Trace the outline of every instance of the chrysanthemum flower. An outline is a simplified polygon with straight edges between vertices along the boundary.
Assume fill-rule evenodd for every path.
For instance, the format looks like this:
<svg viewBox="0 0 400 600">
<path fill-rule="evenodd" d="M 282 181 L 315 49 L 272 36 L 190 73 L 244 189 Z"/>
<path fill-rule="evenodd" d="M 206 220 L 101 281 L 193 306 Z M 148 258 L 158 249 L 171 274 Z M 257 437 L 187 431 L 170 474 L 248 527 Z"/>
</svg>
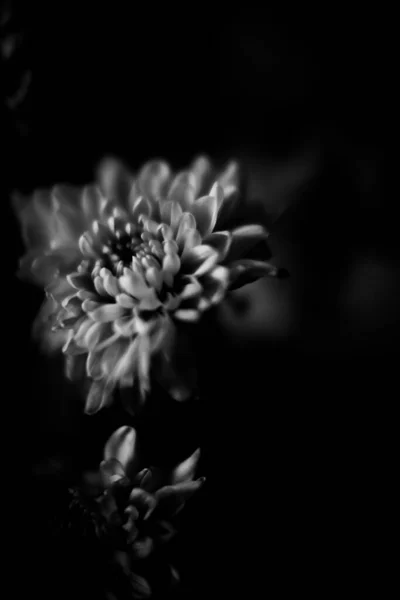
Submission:
<svg viewBox="0 0 400 600">
<path fill-rule="evenodd" d="M 101 471 L 105 490 L 99 501 L 99 507 L 107 525 L 109 537 L 113 539 L 115 550 L 124 552 L 128 561 L 146 558 L 159 546 L 169 541 L 176 532 L 170 520 L 184 507 L 186 501 L 204 484 L 204 478 L 194 480 L 195 473 L 200 453 L 199 449 L 190 457 L 172 469 L 148 468 L 139 470 L 140 463 L 136 449 L 136 432 L 132 427 L 124 426 L 113 433 L 105 447 Z"/>
<path fill-rule="evenodd" d="M 229 220 L 239 199 L 239 177 L 237 164 L 232 161 L 220 175 L 215 175 L 207 159 L 199 157 L 188 170 L 174 176 L 166 162 L 154 161 L 145 164 L 135 178 L 117 161 L 107 160 L 100 166 L 97 183 L 79 190 L 56 186 L 50 192 L 36 193 L 31 201 L 17 200 L 16 205 L 28 251 L 22 262 L 22 272 L 31 274 L 35 282 L 44 286 L 48 298 L 39 321 L 44 324 L 44 334 L 50 345 L 58 347 L 61 342 L 67 358 L 67 371 L 72 378 L 83 365 L 91 383 L 86 404 L 86 412 L 94 412 L 110 403 L 115 388 L 137 385 L 142 399 L 147 395 L 153 375 L 176 400 L 186 400 L 194 391 L 182 372 L 177 372 L 172 356 L 177 343 L 177 324 L 184 322 L 196 322 L 205 311 L 222 300 L 228 290 L 239 287 L 264 275 L 275 275 L 278 269 L 264 262 L 246 258 L 246 252 L 268 235 L 260 225 L 246 225 L 230 230 Z M 157 368 L 152 371 L 153 359 L 157 359 Z"/>
</svg>

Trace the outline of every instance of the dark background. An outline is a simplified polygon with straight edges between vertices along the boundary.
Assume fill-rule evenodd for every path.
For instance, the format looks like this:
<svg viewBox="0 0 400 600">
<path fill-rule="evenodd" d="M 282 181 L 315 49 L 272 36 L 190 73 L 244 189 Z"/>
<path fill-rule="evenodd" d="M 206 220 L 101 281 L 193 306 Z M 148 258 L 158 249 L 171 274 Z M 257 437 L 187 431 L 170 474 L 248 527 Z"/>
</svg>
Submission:
<svg viewBox="0 0 400 600">
<path fill-rule="evenodd" d="M 226 598 L 234 591 L 247 598 L 266 592 L 277 598 L 295 592 L 321 597 L 330 592 L 382 589 L 384 579 L 380 557 L 385 548 L 380 536 L 388 528 L 378 500 L 386 499 L 386 470 L 393 443 L 390 424 L 396 399 L 398 272 L 397 228 L 393 204 L 384 192 L 384 151 L 390 123 L 388 108 L 391 52 L 388 20 L 375 9 L 352 15 L 347 11 L 303 12 L 232 9 L 220 15 L 199 4 L 179 10 L 114 3 L 92 10 L 77 3 L 39 3 L 29 6 L 13 2 L 3 38 L 18 34 L 12 55 L 3 56 L 4 171 L 2 176 L 4 257 L 11 279 L 4 290 L 8 358 L 5 384 L 10 401 L 11 443 L 19 448 L 21 468 L 33 464 L 42 477 L 48 457 L 55 457 L 71 477 L 78 468 L 95 466 L 105 439 L 123 417 L 118 413 L 83 418 L 76 392 L 63 380 L 61 360 L 45 358 L 30 340 L 30 326 L 42 300 L 41 292 L 13 277 L 23 248 L 8 199 L 15 189 L 25 193 L 63 181 L 81 185 L 91 179 L 97 162 L 107 153 L 124 158 L 134 169 L 147 159 L 163 155 L 176 168 L 184 167 L 194 156 L 204 151 L 219 165 L 233 156 L 242 160 L 253 183 L 248 215 L 270 227 L 273 261 L 290 271 L 289 279 L 259 285 L 238 296 L 215 327 L 214 315 L 204 325 L 203 404 L 176 408 L 161 416 L 149 415 L 141 425 L 157 450 L 175 458 L 181 448 L 189 451 L 200 443 L 204 449 L 202 469 L 209 479 L 204 495 L 189 509 L 188 525 L 177 551 L 184 572 L 188 598 L 211 593 Z M 40 476 L 21 499 L 21 511 L 40 526 L 28 538 L 38 590 L 58 598 L 56 579 L 69 582 L 75 595 L 76 548 L 54 549 L 41 529 L 40 520 L 53 502 Z M 13 102 L 16 92 L 29 81 L 25 95 Z M 14 535 L 18 549 L 27 544 Z"/>
</svg>

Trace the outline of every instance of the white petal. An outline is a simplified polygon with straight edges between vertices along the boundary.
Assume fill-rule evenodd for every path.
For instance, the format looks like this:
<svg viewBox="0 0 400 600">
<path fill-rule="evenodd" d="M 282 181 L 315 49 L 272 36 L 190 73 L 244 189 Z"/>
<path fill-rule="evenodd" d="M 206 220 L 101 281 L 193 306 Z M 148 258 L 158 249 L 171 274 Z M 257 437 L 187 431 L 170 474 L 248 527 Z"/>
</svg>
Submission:
<svg viewBox="0 0 400 600">
<path fill-rule="evenodd" d="M 125 268 L 123 276 L 120 277 L 118 281 L 122 289 L 132 296 L 136 298 L 141 298 L 147 295 L 149 291 L 149 288 L 145 282 L 144 277 L 140 274 L 129 269 Z"/>
<path fill-rule="evenodd" d="M 209 195 L 215 197 L 217 201 L 217 210 L 219 210 L 223 203 L 224 199 L 224 190 L 221 185 L 217 182 L 215 182 L 212 187 L 209 193 Z"/>
<path fill-rule="evenodd" d="M 177 309 L 179 310 L 175 311 L 173 316 L 177 319 L 181 321 L 188 322 L 196 322 L 200 319 L 200 314 L 198 310 L 194 309 Z"/>
<path fill-rule="evenodd" d="M 127 426 L 122 426 L 113 433 L 105 444 L 104 451 L 104 460 L 116 459 L 119 462 L 126 473 L 130 471 L 137 458 L 136 456 L 137 436 L 134 428 Z"/>
<path fill-rule="evenodd" d="M 97 308 L 89 313 L 89 316 L 95 321 L 101 322 L 103 323 L 107 322 L 111 322 L 121 317 L 125 314 L 125 309 L 117 304 L 107 304 Z"/>
<path fill-rule="evenodd" d="M 217 198 L 214 196 L 204 196 L 196 200 L 196 201 L 192 207 L 191 211 L 195 217 L 198 231 L 204 237 L 210 234 L 213 230 L 216 223 L 218 212 L 218 207 Z"/>
<path fill-rule="evenodd" d="M 187 459 L 181 463 L 173 470 L 172 479 L 172 483 L 179 483 L 193 480 L 195 473 L 200 457 L 201 452 L 199 448 Z"/>
</svg>

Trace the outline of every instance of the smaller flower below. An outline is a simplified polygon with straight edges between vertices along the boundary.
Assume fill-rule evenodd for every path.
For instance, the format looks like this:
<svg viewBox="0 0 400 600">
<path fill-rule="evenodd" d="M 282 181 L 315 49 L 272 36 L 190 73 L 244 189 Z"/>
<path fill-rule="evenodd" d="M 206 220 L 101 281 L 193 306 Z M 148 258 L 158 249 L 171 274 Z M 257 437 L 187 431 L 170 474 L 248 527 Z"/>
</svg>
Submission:
<svg viewBox="0 0 400 600">
<path fill-rule="evenodd" d="M 99 509 L 105 521 L 108 534 L 117 551 L 122 552 L 129 563 L 149 557 L 160 546 L 168 542 L 176 533 L 171 521 L 182 509 L 187 500 L 204 485 L 205 478 L 194 479 L 195 472 L 200 454 L 199 449 L 186 460 L 171 469 L 149 468 L 140 468 L 136 448 L 136 432 L 132 427 L 124 426 L 115 431 L 106 444 L 104 452 L 104 459 L 100 467 L 104 490 L 103 494 L 98 498 Z"/>
</svg>

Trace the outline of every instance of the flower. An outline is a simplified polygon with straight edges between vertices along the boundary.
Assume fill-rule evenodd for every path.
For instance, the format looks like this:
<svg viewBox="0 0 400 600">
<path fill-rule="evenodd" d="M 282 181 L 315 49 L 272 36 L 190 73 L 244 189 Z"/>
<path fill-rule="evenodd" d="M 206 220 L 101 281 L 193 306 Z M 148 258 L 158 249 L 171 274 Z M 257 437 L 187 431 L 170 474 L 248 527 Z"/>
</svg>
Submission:
<svg viewBox="0 0 400 600">
<path fill-rule="evenodd" d="M 187 500 L 202 487 L 205 478 L 193 480 L 200 454 L 200 450 L 172 469 L 146 468 L 139 470 L 140 461 L 138 456 L 136 444 L 136 430 L 125 425 L 114 432 L 106 443 L 104 451 L 104 459 L 100 467 L 104 488 L 104 492 L 98 500 L 99 509 L 106 523 L 106 529 L 116 554 L 116 559 L 128 573 L 132 568 L 133 562 L 147 558 L 159 547 L 169 541 L 175 535 L 175 530 L 170 521 L 184 506 Z"/>
<path fill-rule="evenodd" d="M 41 333 L 49 345 L 61 347 L 67 358 L 67 375 L 72 378 L 85 371 L 90 383 L 85 412 L 92 413 L 110 404 L 115 388 L 139 387 L 141 401 L 147 396 L 153 376 L 177 400 L 185 400 L 193 394 L 194 382 L 186 377 L 187 364 L 180 368 L 173 354 L 181 342 L 179 324 L 197 322 L 204 311 L 221 302 L 227 292 L 265 275 L 277 275 L 277 268 L 263 261 L 246 258 L 246 253 L 269 235 L 261 225 L 246 225 L 229 229 L 229 220 L 240 200 L 238 164 L 232 161 L 220 174 L 215 175 L 208 160 L 200 156 L 189 169 L 174 176 L 168 164 L 162 161 L 152 161 L 145 164 L 134 178 L 119 161 L 108 159 L 99 166 L 97 182 L 81 190 L 56 185 L 50 192 L 37 192 L 31 200 L 16 199 L 15 205 L 28 251 L 21 261 L 21 273 L 30 277 L 45 288 L 47 296 L 39 321 Z"/>
</svg>

